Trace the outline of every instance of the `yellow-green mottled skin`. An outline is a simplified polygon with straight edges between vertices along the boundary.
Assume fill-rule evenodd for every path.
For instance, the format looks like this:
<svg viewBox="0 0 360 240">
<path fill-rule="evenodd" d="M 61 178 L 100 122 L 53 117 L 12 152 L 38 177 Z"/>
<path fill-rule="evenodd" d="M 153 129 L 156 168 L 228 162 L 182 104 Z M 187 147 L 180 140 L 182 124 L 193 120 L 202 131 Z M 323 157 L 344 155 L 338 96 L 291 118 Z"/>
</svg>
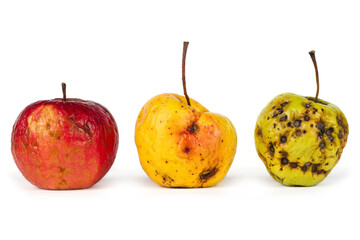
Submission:
<svg viewBox="0 0 360 240">
<path fill-rule="evenodd" d="M 348 123 L 342 111 L 336 106 L 320 99 L 316 103 L 312 97 L 304 97 L 290 93 L 286 93 L 277 96 L 263 109 L 257 120 L 255 131 L 255 139 L 256 149 L 271 176 L 277 181 L 289 186 L 312 186 L 322 181 L 329 173 L 339 160 L 346 144 L 349 131 L 348 127 Z"/>
</svg>

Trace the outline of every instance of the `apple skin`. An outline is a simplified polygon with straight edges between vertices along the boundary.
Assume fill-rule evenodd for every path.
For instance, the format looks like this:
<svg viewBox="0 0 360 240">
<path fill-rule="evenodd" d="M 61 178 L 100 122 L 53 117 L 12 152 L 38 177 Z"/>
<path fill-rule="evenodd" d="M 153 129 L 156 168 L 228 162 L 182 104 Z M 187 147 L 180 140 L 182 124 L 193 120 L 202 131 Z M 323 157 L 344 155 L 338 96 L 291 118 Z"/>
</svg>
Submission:
<svg viewBox="0 0 360 240">
<path fill-rule="evenodd" d="M 30 182 L 39 188 L 56 190 L 65 189 L 81 189 L 90 187 L 99 181 L 108 171 L 111 167 L 115 159 L 118 147 L 118 131 L 116 123 L 112 115 L 106 108 L 99 104 L 94 102 L 68 98 L 65 102 L 63 99 L 58 99 L 39 101 L 29 105 L 19 115 L 13 127 L 11 139 L 11 149 L 13 157 L 17 166 L 25 178 Z"/>
<path fill-rule="evenodd" d="M 343 112 L 335 105 L 323 100 L 319 99 L 315 102 L 313 97 L 305 97 L 290 93 L 286 93 L 277 96 L 264 108 L 258 117 L 254 133 L 256 149 L 266 168 L 272 177 L 277 181 L 288 186 L 312 186 L 317 184 L 323 180 L 337 164 L 340 158 L 347 141 L 349 130 L 348 122 Z"/>
<path fill-rule="evenodd" d="M 188 188 L 205 187 L 210 187 L 215 185 L 221 181 L 226 175 L 232 163 L 236 151 L 237 141 L 237 137 L 235 129 L 230 120 L 219 114 L 211 113 L 199 103 L 190 98 L 191 107 L 187 103 L 185 97 L 175 94 L 167 94 L 158 95 L 149 100 L 143 107 L 139 114 L 136 124 L 135 131 L 135 141 L 137 148 L 141 165 L 144 170 L 151 179 L 156 183 L 165 187 L 184 187 Z"/>
</svg>

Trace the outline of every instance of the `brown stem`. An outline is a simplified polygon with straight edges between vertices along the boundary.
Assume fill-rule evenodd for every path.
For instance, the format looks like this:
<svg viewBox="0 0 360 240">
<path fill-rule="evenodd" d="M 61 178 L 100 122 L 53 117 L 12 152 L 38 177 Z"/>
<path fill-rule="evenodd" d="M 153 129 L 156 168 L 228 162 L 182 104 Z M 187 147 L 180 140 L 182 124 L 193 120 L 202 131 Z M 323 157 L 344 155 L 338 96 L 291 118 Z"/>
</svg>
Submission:
<svg viewBox="0 0 360 240">
<path fill-rule="evenodd" d="M 66 84 L 64 83 L 62 83 L 62 87 L 63 97 L 63 101 L 66 101 Z"/>
<path fill-rule="evenodd" d="M 309 52 L 310 55 L 314 65 L 316 76 L 317 89 L 315 98 L 315 102 L 318 102 L 319 88 L 319 76 L 317 64 L 315 56 L 315 51 L 313 50 Z"/>
<path fill-rule="evenodd" d="M 189 43 L 190 42 L 184 42 L 183 46 L 183 50 L 182 67 L 182 78 L 184 94 L 187 101 L 187 103 L 190 107 L 191 106 L 190 101 L 190 99 L 188 95 L 187 94 L 186 86 L 185 73 L 185 63 L 187 50 Z"/>
</svg>

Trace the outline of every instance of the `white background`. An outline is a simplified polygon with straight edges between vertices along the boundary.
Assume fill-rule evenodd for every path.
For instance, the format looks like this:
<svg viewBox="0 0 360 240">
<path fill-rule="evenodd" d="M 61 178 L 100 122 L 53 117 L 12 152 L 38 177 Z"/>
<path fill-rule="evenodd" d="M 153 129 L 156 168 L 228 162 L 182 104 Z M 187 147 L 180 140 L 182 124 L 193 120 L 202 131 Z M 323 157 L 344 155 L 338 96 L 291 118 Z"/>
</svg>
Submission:
<svg viewBox="0 0 360 240">
<path fill-rule="evenodd" d="M 355 239 L 359 237 L 358 226 L 360 213 L 359 140 L 358 84 L 360 80 L 360 37 L 359 30 L 360 16 L 357 1 L 259 1 L 187 1 L 75 1 L 12 1 L 0 1 L 0 96 L 1 100 L 0 135 L 0 221 L 0 239 L 261 239 L 289 239 L 342 238 Z M 20 111 L 34 101 L 61 97 L 61 84 L 67 82 L 68 96 L 96 101 L 107 107 L 116 119 L 120 134 L 120 147 L 113 167 L 99 183 L 90 189 L 73 191 L 49 191 L 37 189 L 25 180 L 16 167 L 10 151 L 10 138 L 13 124 Z M 232 120 L 238 132 L 238 148 L 233 164 L 226 178 L 215 187 L 206 189 L 167 189 L 154 184 L 141 169 L 134 141 L 134 128 L 137 115 L 145 102 L 157 94 L 171 92 L 182 94 L 181 73 L 182 41 L 189 41 L 187 64 L 188 94 L 211 111 L 221 113 Z M 303 188 L 286 187 L 274 181 L 269 175 L 255 151 L 253 133 L 257 116 L 269 101 L 278 94 L 286 92 L 314 96 L 316 90 L 314 70 L 308 51 L 316 50 L 321 82 L 320 97 L 339 106 L 347 117 L 350 127 L 348 142 L 340 162 L 326 179 L 315 187 Z"/>
</svg>

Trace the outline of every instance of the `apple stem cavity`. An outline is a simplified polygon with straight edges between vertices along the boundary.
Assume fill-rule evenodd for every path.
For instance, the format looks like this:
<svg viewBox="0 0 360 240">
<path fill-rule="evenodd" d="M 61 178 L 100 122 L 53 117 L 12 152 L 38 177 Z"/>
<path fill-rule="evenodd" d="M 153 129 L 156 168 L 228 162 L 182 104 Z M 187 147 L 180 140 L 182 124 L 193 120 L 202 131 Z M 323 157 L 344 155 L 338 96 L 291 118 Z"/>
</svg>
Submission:
<svg viewBox="0 0 360 240">
<path fill-rule="evenodd" d="M 315 102 L 318 102 L 319 88 L 319 76 L 317 64 L 315 56 L 315 51 L 313 50 L 309 52 L 310 55 L 314 65 L 316 76 L 317 89 L 315 98 Z"/>
<path fill-rule="evenodd" d="M 62 83 L 62 87 L 63 97 L 63 101 L 66 101 L 66 84 L 64 83 Z"/>
<path fill-rule="evenodd" d="M 187 50 L 189 43 L 190 42 L 184 42 L 183 46 L 183 50 L 182 67 L 182 78 L 184 94 L 187 101 L 187 103 L 190 107 L 191 106 L 190 101 L 190 99 L 187 93 L 186 85 L 185 74 L 185 63 Z"/>
</svg>

